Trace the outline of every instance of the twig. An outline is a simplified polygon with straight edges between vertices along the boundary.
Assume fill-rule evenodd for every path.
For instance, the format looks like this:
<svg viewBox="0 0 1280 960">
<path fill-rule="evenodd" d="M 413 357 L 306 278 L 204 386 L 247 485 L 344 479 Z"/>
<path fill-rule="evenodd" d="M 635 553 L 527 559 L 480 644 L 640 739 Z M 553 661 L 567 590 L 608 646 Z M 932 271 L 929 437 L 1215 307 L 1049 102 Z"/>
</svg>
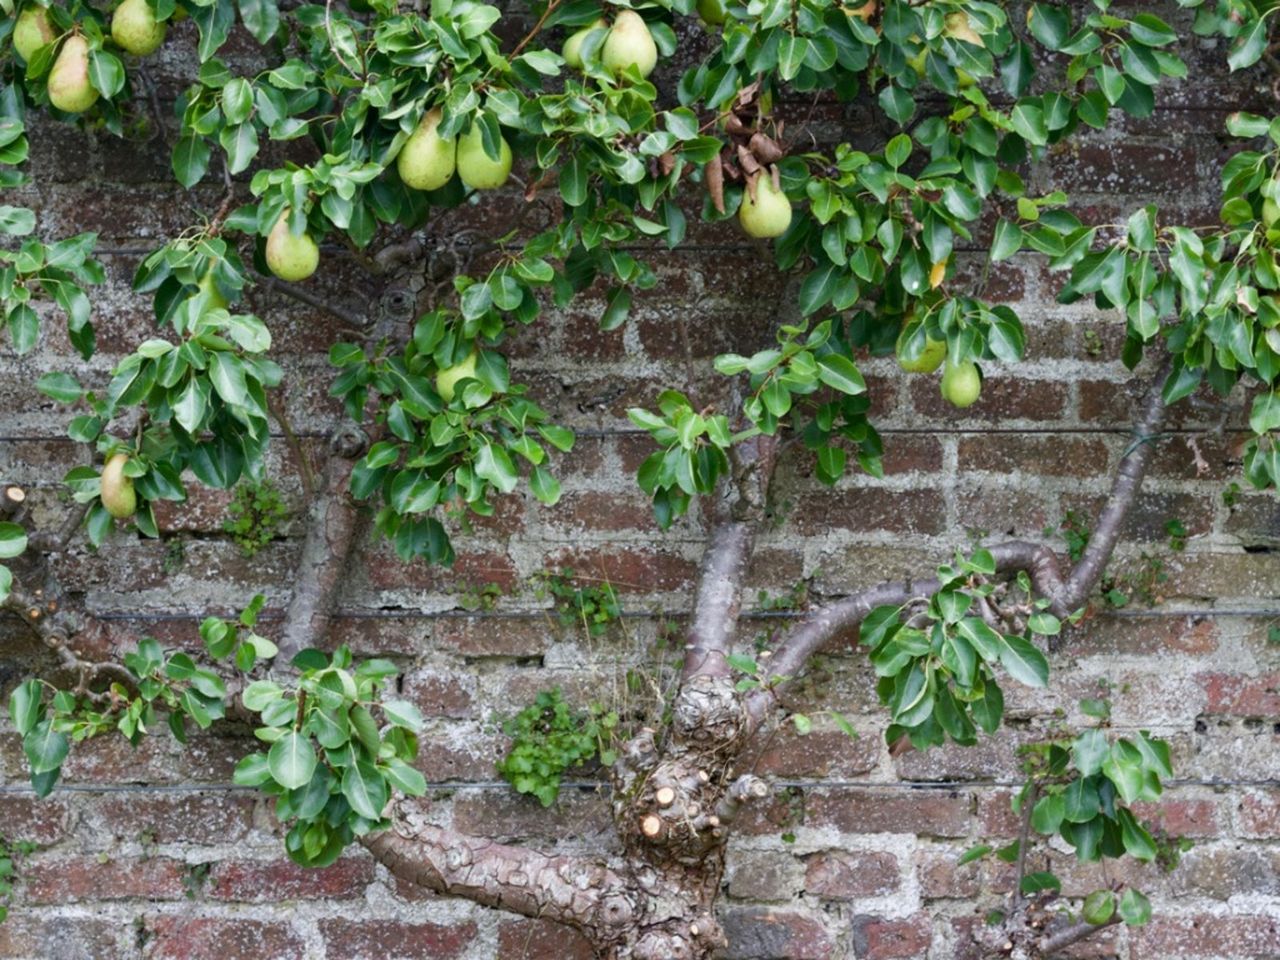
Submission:
<svg viewBox="0 0 1280 960">
<path fill-rule="evenodd" d="M 1019 834 L 1015 885 L 1012 895 L 1012 907 L 1016 910 L 1023 900 L 1022 884 L 1025 873 L 1026 860 L 1033 810 L 1038 797 L 1039 785 L 1034 780 L 1030 782 L 1027 794 L 1024 798 Z"/>
<path fill-rule="evenodd" d="M 315 496 L 315 475 L 309 458 L 294 431 L 283 408 L 274 394 L 267 392 L 268 410 L 280 426 L 299 466 L 299 472 L 306 500 L 311 503 Z"/>
<path fill-rule="evenodd" d="M 517 45 L 508 59 L 515 59 L 542 29 L 546 21 L 553 12 L 557 9 L 560 4 L 561 0 L 551 0 L 546 9 L 530 31 Z"/>
<path fill-rule="evenodd" d="M 351 332 L 363 334 L 367 329 L 367 323 L 362 319 L 329 301 L 313 294 L 297 285 L 281 281 L 279 279 L 258 274 L 258 283 L 269 291 L 276 291 L 305 304 L 328 313 L 345 324 Z"/>
</svg>

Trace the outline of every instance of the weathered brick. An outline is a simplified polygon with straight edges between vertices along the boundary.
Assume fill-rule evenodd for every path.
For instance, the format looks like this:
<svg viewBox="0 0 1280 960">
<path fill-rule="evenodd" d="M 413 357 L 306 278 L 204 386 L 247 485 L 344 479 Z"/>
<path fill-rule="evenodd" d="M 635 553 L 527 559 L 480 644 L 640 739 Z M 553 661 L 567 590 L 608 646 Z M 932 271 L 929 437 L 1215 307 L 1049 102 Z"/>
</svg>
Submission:
<svg viewBox="0 0 1280 960">
<path fill-rule="evenodd" d="M 185 896 L 183 880 L 186 875 L 186 865 L 180 861 L 168 858 L 105 858 L 75 856 L 55 859 L 48 857 L 33 858 L 23 863 L 24 890 L 23 897 L 25 902 L 36 905 L 88 901 L 107 901 L 140 898 L 151 900 L 179 900 Z"/>
<path fill-rule="evenodd" d="M 222 861 L 213 865 L 208 877 L 208 895 L 213 899 L 248 903 L 322 899 L 327 900 L 359 899 L 363 897 L 365 889 L 374 879 L 374 863 L 368 856 L 355 855 L 343 857 L 331 866 L 315 869 L 301 867 L 291 861 L 282 859 L 269 861 L 237 860 Z"/>
<path fill-rule="evenodd" d="M 146 917 L 144 925 L 146 940 L 144 955 L 148 960 L 227 960 L 231 957 L 302 957 L 305 950 L 303 938 L 286 922 L 239 918 L 164 916 Z"/>
<path fill-rule="evenodd" d="M 826 899 L 848 900 L 889 894 L 898 889 L 902 879 L 897 858 L 891 853 L 876 851 L 850 851 L 832 850 L 809 857 L 806 864 L 805 891 Z"/>
<path fill-rule="evenodd" d="M 1243 914 L 1232 916 L 1218 916 L 1206 914 L 1186 917 L 1157 916 L 1149 924 L 1137 931 L 1134 937 L 1136 956 L 1198 958 L 1218 960 L 1274 960 L 1280 940 L 1280 922 L 1273 917 Z"/>
<path fill-rule="evenodd" d="M 945 790 L 929 790 L 915 791 L 900 788 L 883 791 L 860 789 L 837 789 L 814 791 L 806 806 L 807 821 L 815 825 L 830 825 L 849 833 L 913 833 L 929 836 L 958 836 L 967 834 L 971 819 L 972 798 L 967 793 Z"/>
<path fill-rule="evenodd" d="M 820 921 L 800 911 L 750 908 L 730 908 L 722 912 L 721 920 L 729 940 L 729 948 L 725 954 L 726 960 L 826 960 L 836 956 L 834 943 L 829 933 Z"/>
<path fill-rule="evenodd" d="M 366 920 L 335 919 L 322 920 L 319 924 L 321 935 L 330 953 L 351 960 L 449 960 L 460 955 L 476 936 L 476 926 L 472 921 L 449 924 L 387 920 L 372 922 Z"/>
<path fill-rule="evenodd" d="M 1245 793 L 1237 805 L 1237 834 L 1242 837 L 1253 839 L 1269 839 L 1280 838 L 1280 789 L 1265 790 L 1257 789 Z"/>
<path fill-rule="evenodd" d="M 559 924 L 543 920 L 504 920 L 498 926 L 498 956 L 505 960 L 541 960 L 554 957 L 558 960 L 594 960 L 596 953 L 590 943 L 577 931 Z"/>
<path fill-rule="evenodd" d="M 869 916 L 854 917 L 851 925 L 853 940 L 858 956 L 873 960 L 895 960 L 899 958 L 917 958 L 926 955 L 932 942 L 932 934 L 928 915 L 921 914 L 902 920 L 887 920 Z"/>
<path fill-rule="evenodd" d="M 0 926 L 0 955 L 10 960 L 45 960 L 55 957 L 59 960 L 108 960 L 129 955 L 133 931 L 109 920 L 92 918 L 60 916 L 57 909 L 39 913 L 20 908 L 13 911 Z"/>
</svg>

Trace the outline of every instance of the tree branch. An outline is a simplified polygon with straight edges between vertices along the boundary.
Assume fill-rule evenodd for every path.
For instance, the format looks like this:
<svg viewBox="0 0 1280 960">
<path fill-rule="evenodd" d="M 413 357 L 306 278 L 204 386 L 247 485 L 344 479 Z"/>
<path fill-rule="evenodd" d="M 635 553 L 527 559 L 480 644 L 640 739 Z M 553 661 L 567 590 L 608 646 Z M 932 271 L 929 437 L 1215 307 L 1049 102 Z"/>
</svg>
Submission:
<svg viewBox="0 0 1280 960">
<path fill-rule="evenodd" d="M 1048 958 L 1074 944 L 1121 922 L 1120 914 L 1116 913 L 1103 924 L 1093 924 L 1086 922 L 1078 922 L 1054 933 L 1043 936 L 1037 946 L 1042 956 Z"/>
<path fill-rule="evenodd" d="M 399 821 L 394 828 L 360 839 L 363 846 L 398 878 L 438 893 L 461 897 L 480 904 L 527 916 L 555 921 L 586 932 L 598 945 L 618 939 L 618 933 L 639 919 L 639 909 L 627 884 L 619 875 L 600 862 L 572 856 L 549 856 L 534 850 L 461 835 L 432 825 L 417 825 L 407 830 Z"/>
<path fill-rule="evenodd" d="M 686 647 L 683 675 L 684 680 L 700 675 L 727 676 L 729 671 L 726 655 L 734 637 L 741 607 L 742 586 L 747 576 L 758 527 L 765 514 L 769 483 L 776 463 L 777 445 L 775 438 L 760 436 L 735 448 L 734 474 L 739 497 L 726 516 L 714 527 L 701 564 L 694 598 L 693 619 Z"/>
<path fill-rule="evenodd" d="M 777 702 L 779 692 L 797 677 L 809 659 L 831 640 L 854 630 L 874 608 L 884 605 L 901 605 L 916 597 L 933 593 L 942 586 L 935 578 L 925 580 L 884 583 L 853 594 L 820 608 L 793 628 L 768 662 L 769 676 L 785 678 L 770 686 L 753 691 L 747 700 L 751 731 L 755 730 Z M 1044 545 L 1023 541 L 1010 541 L 986 549 L 993 555 L 999 575 L 1026 569 L 1037 592 L 1048 597 L 1061 588 L 1055 555 Z"/>
<path fill-rule="evenodd" d="M 1102 575 L 1118 541 L 1125 520 L 1139 493 L 1165 413 L 1162 390 L 1171 365 L 1166 361 L 1157 371 L 1148 385 L 1138 421 L 1134 425 L 1130 445 L 1120 460 L 1110 494 L 1083 554 L 1060 591 L 1055 594 L 1046 594 L 1053 602 L 1053 612 L 1059 616 L 1065 616 L 1083 606 Z"/>
<path fill-rule="evenodd" d="M 348 485 L 356 460 L 365 447 L 366 438 L 357 428 L 338 431 L 331 440 L 331 453 L 326 462 L 319 489 L 309 504 L 306 532 L 290 602 L 280 636 L 278 663 L 288 663 L 299 651 L 319 645 L 327 634 L 339 584 L 352 548 L 359 510 L 348 494 Z"/>
</svg>

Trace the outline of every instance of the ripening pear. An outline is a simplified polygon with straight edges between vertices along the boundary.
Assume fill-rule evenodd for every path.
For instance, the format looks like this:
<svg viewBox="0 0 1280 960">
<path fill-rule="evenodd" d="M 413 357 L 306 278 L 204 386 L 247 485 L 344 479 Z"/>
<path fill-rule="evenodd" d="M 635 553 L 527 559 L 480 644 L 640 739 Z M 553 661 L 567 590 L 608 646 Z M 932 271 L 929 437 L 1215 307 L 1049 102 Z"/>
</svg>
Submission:
<svg viewBox="0 0 1280 960">
<path fill-rule="evenodd" d="M 124 475 L 123 471 L 129 460 L 128 453 L 117 453 L 107 460 L 102 472 L 100 482 L 100 498 L 103 505 L 110 515 L 118 519 L 127 519 L 135 513 L 137 500 L 132 479 Z"/>
<path fill-rule="evenodd" d="M 581 52 L 581 47 L 588 35 L 594 30 L 607 28 L 607 23 L 602 19 L 597 19 L 592 23 L 578 30 L 569 36 L 562 48 L 562 55 L 569 67 L 580 70 L 584 67 Z"/>
<path fill-rule="evenodd" d="M 791 204 L 785 194 L 775 188 L 772 179 L 766 172 L 756 179 L 756 198 L 752 198 L 749 189 L 745 190 L 739 210 L 739 222 L 748 235 L 758 238 L 771 238 L 781 236 L 790 225 L 792 217 Z"/>
<path fill-rule="evenodd" d="M 643 18 L 632 10 L 624 9 L 618 13 L 601 49 L 601 60 L 605 68 L 616 77 L 630 66 L 635 66 L 642 77 L 648 77 L 657 63 L 657 46 Z"/>
<path fill-rule="evenodd" d="M 704 23 L 710 26 L 716 26 L 723 25 L 727 18 L 727 13 L 724 0 L 698 0 L 696 7 L 697 13 Z"/>
<path fill-rule="evenodd" d="M 906 360 L 904 357 L 906 326 L 897 341 L 897 353 L 899 365 L 905 372 L 929 374 L 937 370 L 942 364 L 946 356 L 947 348 L 945 341 L 934 340 L 926 335 L 926 345 L 920 356 L 914 360 Z"/>
<path fill-rule="evenodd" d="M 113 40 L 127 52 L 137 56 L 146 56 L 155 51 L 164 40 L 166 29 L 165 21 L 156 21 L 155 12 L 146 0 L 123 0 L 113 13 L 111 23 L 111 32 Z"/>
<path fill-rule="evenodd" d="M 464 360 L 453 366 L 439 370 L 436 376 L 435 384 L 437 392 L 446 403 L 451 402 L 455 395 L 455 388 L 457 383 L 465 379 L 476 378 L 477 353 L 473 350 Z"/>
<path fill-rule="evenodd" d="M 480 124 L 474 121 L 469 131 L 460 138 L 457 149 L 457 171 L 464 184 L 474 189 L 494 189 L 502 186 L 508 179 L 512 165 L 512 152 L 505 139 L 500 137 L 500 157 L 495 161 L 485 152 Z"/>
<path fill-rule="evenodd" d="M 267 239 L 265 255 L 267 264 L 274 275 L 283 280 L 293 282 L 304 280 L 311 276 L 318 266 L 319 250 L 315 241 L 305 231 L 295 235 L 289 227 L 290 211 L 286 208 L 274 225 Z"/>
<path fill-rule="evenodd" d="M 100 93 L 90 84 L 88 70 L 88 43 L 79 34 L 67 37 L 48 76 L 47 87 L 51 103 L 55 108 L 70 113 L 79 113 L 88 110 L 98 99 Z"/>
<path fill-rule="evenodd" d="M 456 167 L 457 143 L 455 139 L 441 137 L 437 131 L 442 118 L 442 109 L 434 108 L 426 113 L 397 156 L 397 169 L 401 179 L 407 186 L 421 190 L 435 190 L 441 188 L 452 178 Z"/>
<path fill-rule="evenodd" d="M 24 61 L 29 63 L 37 50 L 53 42 L 55 35 L 46 8 L 34 5 L 24 8 L 17 18 L 13 33 L 13 45 Z"/>
<path fill-rule="evenodd" d="M 945 363 L 941 383 L 941 395 L 949 402 L 958 408 L 967 408 L 978 400 L 981 390 L 981 376 L 975 363 L 967 360 L 955 365 L 948 359 Z"/>
</svg>

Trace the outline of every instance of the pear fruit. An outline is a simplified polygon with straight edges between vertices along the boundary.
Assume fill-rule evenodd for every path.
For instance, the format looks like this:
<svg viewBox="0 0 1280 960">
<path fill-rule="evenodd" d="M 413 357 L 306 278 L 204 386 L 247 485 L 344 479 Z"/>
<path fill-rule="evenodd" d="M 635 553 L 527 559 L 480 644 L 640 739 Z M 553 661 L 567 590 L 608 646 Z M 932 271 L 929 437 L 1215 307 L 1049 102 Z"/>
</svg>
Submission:
<svg viewBox="0 0 1280 960">
<path fill-rule="evenodd" d="M 137 500 L 132 479 L 124 475 L 123 471 L 129 460 L 127 453 L 117 453 L 108 459 L 103 469 L 100 480 L 100 498 L 103 505 L 110 515 L 118 519 L 127 519 L 136 512 Z"/>
<path fill-rule="evenodd" d="M 24 61 L 29 63 L 37 50 L 53 42 L 55 35 L 46 8 L 32 5 L 24 8 L 17 18 L 13 33 L 13 45 Z"/>
<path fill-rule="evenodd" d="M 451 402 L 455 395 L 456 384 L 462 380 L 476 377 L 477 353 L 473 350 L 464 360 L 453 366 L 439 370 L 435 380 L 436 391 L 446 403 Z"/>
<path fill-rule="evenodd" d="M 456 169 L 457 140 L 442 138 L 437 131 L 442 118 L 441 108 L 434 108 L 426 113 L 397 156 L 397 169 L 401 179 L 407 186 L 421 190 L 435 190 L 444 186 L 452 177 Z"/>
<path fill-rule="evenodd" d="M 164 40 L 166 29 L 165 22 L 156 20 L 155 13 L 146 0 L 123 0 L 113 13 L 111 21 L 111 34 L 114 41 L 127 52 L 136 56 L 145 56 L 154 52 Z"/>
<path fill-rule="evenodd" d="M 644 19 L 632 10 L 624 9 L 618 13 L 602 47 L 601 58 L 604 67 L 616 77 L 629 67 L 635 66 L 642 77 L 648 77 L 655 67 L 657 60 L 657 47 Z"/>
<path fill-rule="evenodd" d="M 899 337 L 897 343 L 897 353 L 899 366 L 906 372 L 928 374 L 937 370 L 942 364 L 946 356 L 947 348 L 945 341 L 934 340 L 926 335 L 926 345 L 920 356 L 914 360 L 908 360 L 904 358 L 905 339 L 906 327 Z"/>
<path fill-rule="evenodd" d="M 581 48 L 587 37 L 594 30 L 607 28 L 607 23 L 602 19 L 597 19 L 592 23 L 578 30 L 569 36 L 562 48 L 562 55 L 566 62 L 571 68 L 580 70 L 584 67 L 581 52 Z"/>
<path fill-rule="evenodd" d="M 705 24 L 712 26 L 723 25 L 727 18 L 727 13 L 724 0 L 697 0 L 696 11 Z"/>
<path fill-rule="evenodd" d="M 207 295 L 205 311 L 217 309 L 224 309 L 228 308 L 228 303 L 216 284 L 214 274 L 214 268 L 212 267 L 201 277 L 197 285 L 199 292 Z"/>
<path fill-rule="evenodd" d="M 945 364 L 941 381 L 941 395 L 956 408 L 967 408 L 978 400 L 981 390 L 981 376 L 975 363 L 968 360 L 955 365 L 948 359 Z"/>
<path fill-rule="evenodd" d="M 504 137 L 500 139 L 500 156 L 498 160 L 493 159 L 485 152 L 480 124 L 474 121 L 469 131 L 460 138 L 457 149 L 457 171 L 464 184 L 474 189 L 494 189 L 502 186 L 508 179 L 512 165 L 512 152 Z"/>
<path fill-rule="evenodd" d="M 304 280 L 311 276 L 318 266 L 319 250 L 315 241 L 305 231 L 295 235 L 289 227 L 290 211 L 286 208 L 274 225 L 267 239 L 265 255 L 267 265 L 275 276 L 285 281 L 296 282 Z"/>
<path fill-rule="evenodd" d="M 56 108 L 68 113 L 80 113 L 89 109 L 98 100 L 99 92 L 90 84 L 88 72 L 88 42 L 78 34 L 67 38 L 63 44 L 48 77 L 47 88 L 51 103 Z"/>
<path fill-rule="evenodd" d="M 759 175 L 756 181 L 756 198 L 752 198 L 749 189 L 745 190 L 739 210 L 740 225 L 748 235 L 757 238 L 771 238 L 781 236 L 791 224 L 792 210 L 790 202 L 785 195 L 774 187 L 772 179 L 767 172 Z"/>
</svg>

